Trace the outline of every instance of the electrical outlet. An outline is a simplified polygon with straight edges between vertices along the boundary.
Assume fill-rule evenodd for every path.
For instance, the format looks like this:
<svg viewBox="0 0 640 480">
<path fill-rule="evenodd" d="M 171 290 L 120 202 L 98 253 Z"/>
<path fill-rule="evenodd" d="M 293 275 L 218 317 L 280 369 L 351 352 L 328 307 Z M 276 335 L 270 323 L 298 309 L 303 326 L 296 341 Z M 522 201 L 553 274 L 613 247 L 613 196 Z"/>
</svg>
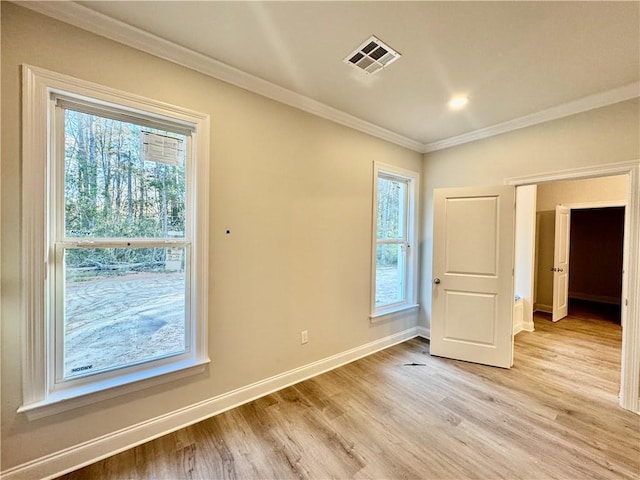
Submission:
<svg viewBox="0 0 640 480">
<path fill-rule="evenodd" d="M 307 330 L 303 330 L 302 332 L 301 330 L 301 344 L 306 344 L 308 341 L 308 332 Z"/>
</svg>

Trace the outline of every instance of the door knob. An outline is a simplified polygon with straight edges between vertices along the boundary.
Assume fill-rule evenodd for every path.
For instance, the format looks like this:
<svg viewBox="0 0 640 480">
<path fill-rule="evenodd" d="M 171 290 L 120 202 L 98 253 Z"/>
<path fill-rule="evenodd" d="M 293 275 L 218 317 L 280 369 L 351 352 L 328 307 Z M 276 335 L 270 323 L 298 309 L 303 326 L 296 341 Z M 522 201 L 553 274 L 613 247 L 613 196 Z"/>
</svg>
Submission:
<svg viewBox="0 0 640 480">
<path fill-rule="evenodd" d="M 440 284 L 440 282 L 441 282 L 439 278 L 434 278 L 433 282 L 435 283 L 433 284 Z"/>
</svg>

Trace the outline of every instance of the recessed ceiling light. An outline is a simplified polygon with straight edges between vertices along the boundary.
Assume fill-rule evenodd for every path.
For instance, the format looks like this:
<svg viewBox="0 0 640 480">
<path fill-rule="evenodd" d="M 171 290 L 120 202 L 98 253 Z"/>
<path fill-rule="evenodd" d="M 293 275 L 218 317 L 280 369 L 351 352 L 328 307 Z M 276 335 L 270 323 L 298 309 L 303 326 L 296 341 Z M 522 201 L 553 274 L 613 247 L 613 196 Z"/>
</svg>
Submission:
<svg viewBox="0 0 640 480">
<path fill-rule="evenodd" d="M 460 109 L 466 105 L 470 99 L 466 96 L 456 96 L 451 99 L 448 104 L 451 109 Z"/>
</svg>

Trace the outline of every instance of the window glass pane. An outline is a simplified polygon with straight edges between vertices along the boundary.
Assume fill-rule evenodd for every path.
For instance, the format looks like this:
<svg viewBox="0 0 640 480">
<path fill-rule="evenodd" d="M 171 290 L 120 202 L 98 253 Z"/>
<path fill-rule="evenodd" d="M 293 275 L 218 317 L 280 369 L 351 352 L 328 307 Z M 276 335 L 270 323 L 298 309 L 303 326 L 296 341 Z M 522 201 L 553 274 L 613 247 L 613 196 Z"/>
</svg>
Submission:
<svg viewBox="0 0 640 480">
<path fill-rule="evenodd" d="M 406 200 L 407 186 L 406 182 L 380 177 L 378 179 L 377 239 L 404 238 L 406 234 L 405 222 Z"/>
<path fill-rule="evenodd" d="M 185 248 L 120 248 L 66 249 L 64 259 L 64 271 L 65 275 L 63 341 L 64 371 L 63 376 L 67 379 L 115 368 L 122 367 L 185 352 L 185 290 Z"/>
<path fill-rule="evenodd" d="M 376 261 L 376 284 L 375 307 L 381 307 L 406 301 L 405 300 L 405 270 L 406 260 L 404 246 L 397 244 L 385 244 L 377 246 Z"/>
<path fill-rule="evenodd" d="M 184 237 L 185 227 L 185 154 L 186 136 L 150 128 L 131 123 L 65 109 L 65 177 L 64 192 L 65 214 L 65 232 L 67 237 L 107 237 L 116 238 L 145 237 L 149 238 Z"/>
</svg>

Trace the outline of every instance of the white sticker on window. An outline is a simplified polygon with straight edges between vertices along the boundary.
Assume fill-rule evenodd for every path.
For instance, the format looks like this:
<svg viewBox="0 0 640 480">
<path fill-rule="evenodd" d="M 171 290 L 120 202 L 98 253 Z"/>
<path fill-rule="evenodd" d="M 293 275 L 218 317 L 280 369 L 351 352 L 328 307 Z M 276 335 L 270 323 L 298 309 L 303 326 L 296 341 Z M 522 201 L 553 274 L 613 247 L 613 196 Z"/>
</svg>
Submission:
<svg viewBox="0 0 640 480">
<path fill-rule="evenodd" d="M 144 131 L 142 132 L 142 159 L 145 161 L 151 161 L 164 163 L 181 167 L 184 149 L 184 140 Z"/>
<path fill-rule="evenodd" d="M 182 270 L 183 248 L 167 248 L 166 258 L 165 263 L 165 270 L 170 271 L 178 271 Z"/>
</svg>

